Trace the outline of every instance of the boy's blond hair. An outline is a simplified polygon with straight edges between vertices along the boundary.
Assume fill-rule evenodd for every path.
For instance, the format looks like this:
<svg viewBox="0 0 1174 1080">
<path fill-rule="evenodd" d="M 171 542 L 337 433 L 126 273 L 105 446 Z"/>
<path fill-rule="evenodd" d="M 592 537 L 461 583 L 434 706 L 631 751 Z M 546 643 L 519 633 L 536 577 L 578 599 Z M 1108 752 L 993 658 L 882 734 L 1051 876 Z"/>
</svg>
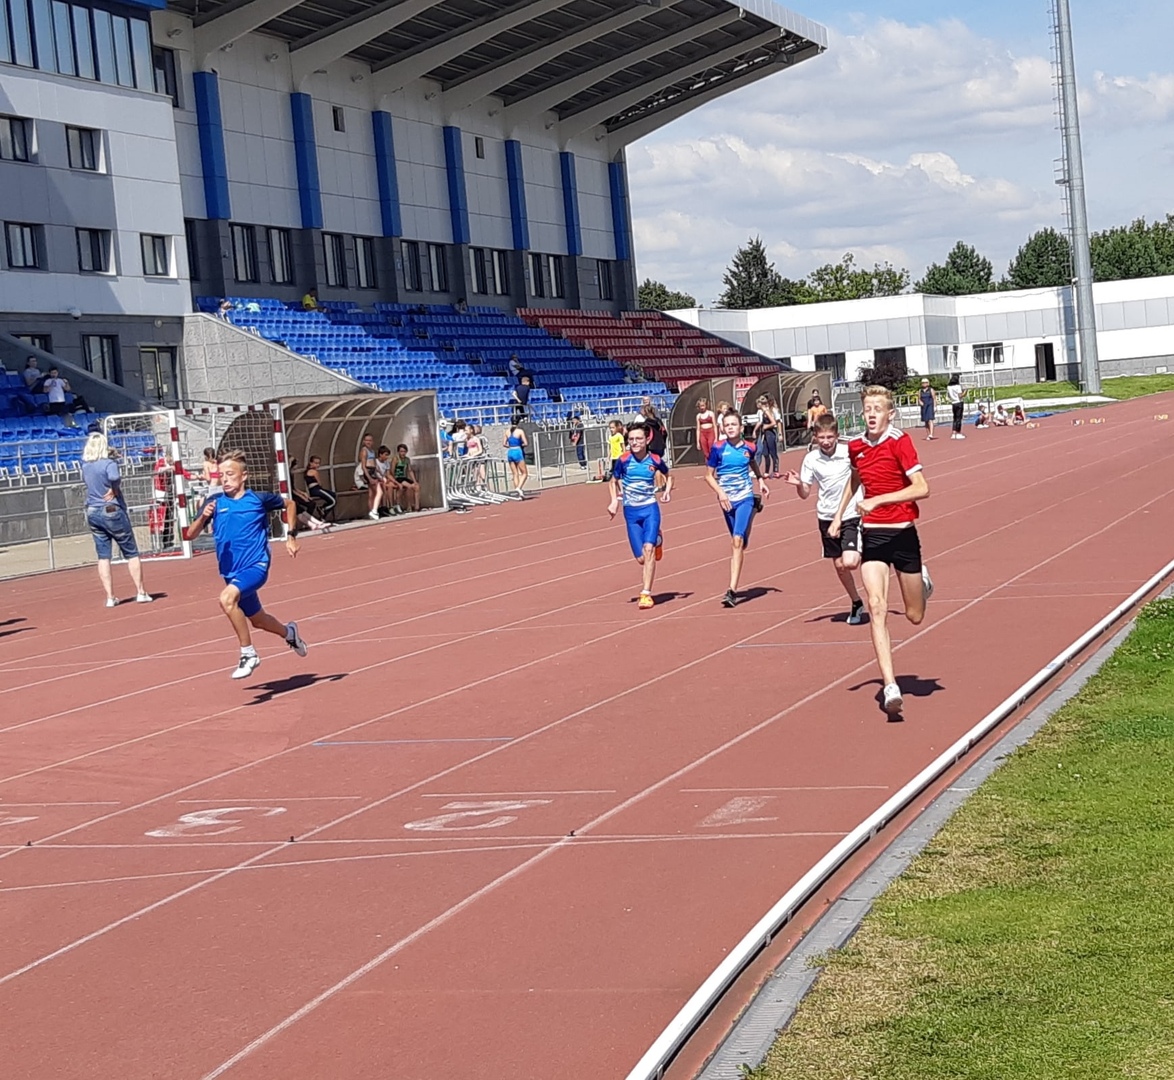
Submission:
<svg viewBox="0 0 1174 1080">
<path fill-rule="evenodd" d="M 892 391 L 887 387 L 876 385 L 865 387 L 861 398 L 862 402 L 869 397 L 881 397 L 885 399 L 890 409 L 895 407 Z"/>
</svg>

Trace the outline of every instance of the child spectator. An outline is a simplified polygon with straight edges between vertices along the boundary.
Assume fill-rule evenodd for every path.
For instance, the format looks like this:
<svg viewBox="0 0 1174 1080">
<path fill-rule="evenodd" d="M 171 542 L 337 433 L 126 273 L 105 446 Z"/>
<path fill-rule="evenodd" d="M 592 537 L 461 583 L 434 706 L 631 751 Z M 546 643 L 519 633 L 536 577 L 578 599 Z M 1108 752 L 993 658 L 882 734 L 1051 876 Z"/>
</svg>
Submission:
<svg viewBox="0 0 1174 1080">
<path fill-rule="evenodd" d="M 994 426 L 1008 426 L 1010 422 L 1010 418 L 1001 402 L 996 407 L 995 413 L 992 422 Z"/>
<path fill-rule="evenodd" d="M 322 485 L 320 473 L 321 461 L 319 456 L 313 455 L 309 459 L 304 475 L 307 491 L 311 498 L 322 505 L 322 513 L 327 516 L 333 510 L 337 503 L 337 498 L 334 492 L 326 488 Z"/>
<path fill-rule="evenodd" d="M 392 475 L 391 449 L 385 445 L 381 445 L 377 452 L 375 466 L 382 492 L 383 505 L 380 509 L 380 516 L 390 516 L 399 512 L 399 485 Z"/>
<path fill-rule="evenodd" d="M 1027 418 L 1022 404 L 1017 404 L 1011 419 L 1011 423 L 1018 426 L 1027 424 Z"/>
<path fill-rule="evenodd" d="M 392 478 L 397 487 L 401 512 L 419 512 L 419 484 L 409 457 L 407 444 L 397 444 L 396 454 L 392 461 Z M 480 437 L 474 426 L 468 441 L 469 446 L 467 456 L 474 457 L 483 454 Z M 476 454 L 473 449 L 474 439 L 476 443 Z"/>
</svg>

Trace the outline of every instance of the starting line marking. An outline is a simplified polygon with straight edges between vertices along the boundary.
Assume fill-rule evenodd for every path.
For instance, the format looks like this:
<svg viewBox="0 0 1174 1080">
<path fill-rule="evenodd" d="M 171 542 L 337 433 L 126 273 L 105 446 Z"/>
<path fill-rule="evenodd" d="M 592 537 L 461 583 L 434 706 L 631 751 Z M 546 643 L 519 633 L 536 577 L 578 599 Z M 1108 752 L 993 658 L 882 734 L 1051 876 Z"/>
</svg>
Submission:
<svg viewBox="0 0 1174 1080">
<path fill-rule="evenodd" d="M 424 798 L 448 798 L 452 799 L 482 797 L 520 797 L 558 795 L 597 795 L 618 794 L 615 789 L 584 789 L 582 790 L 532 791 L 465 792 L 453 793 L 425 793 L 420 796 Z"/>
<path fill-rule="evenodd" d="M 507 742 L 513 741 L 515 737 L 502 737 L 452 738 L 389 739 L 385 740 L 327 740 L 312 743 L 313 747 L 344 746 L 402 745 L 419 744 L 464 743 Z"/>
</svg>

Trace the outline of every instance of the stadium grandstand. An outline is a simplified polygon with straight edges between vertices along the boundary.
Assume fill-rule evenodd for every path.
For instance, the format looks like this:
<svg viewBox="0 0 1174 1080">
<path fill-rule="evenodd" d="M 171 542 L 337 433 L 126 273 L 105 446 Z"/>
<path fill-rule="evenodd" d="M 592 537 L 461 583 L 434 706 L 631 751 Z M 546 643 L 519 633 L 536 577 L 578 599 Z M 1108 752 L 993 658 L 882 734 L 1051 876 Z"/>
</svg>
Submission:
<svg viewBox="0 0 1174 1080">
<path fill-rule="evenodd" d="M 85 401 L 110 411 L 152 405 L 239 404 L 295 392 L 346 393 L 436 389 L 447 415 L 504 404 L 511 385 L 504 368 L 513 354 L 536 376 L 535 407 L 572 401 L 601 409 L 627 392 L 670 394 L 683 382 L 732 367 L 755 376 L 764 359 L 658 315 L 622 315 L 635 307 L 635 277 L 624 147 L 697 107 L 824 51 L 826 30 L 769 0 L 528 0 L 402 0 L 381 3 L 341 0 L 0 0 L 0 181 L 5 192 L 0 268 L 0 360 L 15 375 L 32 355 L 44 373 L 54 362 Z M 16 393 L 5 395 L 2 441 L 20 440 L 41 411 Z M 242 370 L 255 360 L 257 340 L 281 349 L 263 382 Z M 65 431 L 37 417 L 37 438 L 52 439 Z M 209 329 L 225 296 L 233 307 Z M 301 310 L 311 289 L 319 307 Z"/>
</svg>

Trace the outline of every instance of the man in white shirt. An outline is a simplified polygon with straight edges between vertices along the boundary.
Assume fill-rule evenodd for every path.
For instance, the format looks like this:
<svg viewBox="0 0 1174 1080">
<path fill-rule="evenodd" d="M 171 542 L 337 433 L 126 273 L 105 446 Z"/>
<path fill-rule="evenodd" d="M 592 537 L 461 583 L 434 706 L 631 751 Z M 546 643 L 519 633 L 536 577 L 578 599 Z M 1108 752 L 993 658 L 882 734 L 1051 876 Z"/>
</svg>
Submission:
<svg viewBox="0 0 1174 1080">
<path fill-rule="evenodd" d="M 47 411 L 49 415 L 66 415 L 68 425 L 77 426 L 70 413 L 78 411 L 89 411 L 89 407 L 80 395 L 74 395 L 71 404 L 66 399 L 66 394 L 71 392 L 68 381 L 60 377 L 58 369 L 54 367 L 50 369 L 42 385 L 42 391 L 48 396 L 48 406 Z"/>
<path fill-rule="evenodd" d="M 853 506 L 846 512 L 837 537 L 829 536 L 828 529 L 839 508 L 845 487 L 850 480 L 851 468 L 846 445 L 839 442 L 838 421 L 829 412 L 817 416 L 812 424 L 813 446 L 804 459 L 799 472 L 790 471 L 782 478 L 795 487 L 800 498 L 807 499 L 813 490 L 817 490 L 817 516 L 825 558 L 831 558 L 837 575 L 851 602 L 851 610 L 846 621 L 853 626 L 864 623 L 863 603 L 856 588 L 853 572 L 861 563 L 862 539 L 859 515 Z"/>
</svg>

